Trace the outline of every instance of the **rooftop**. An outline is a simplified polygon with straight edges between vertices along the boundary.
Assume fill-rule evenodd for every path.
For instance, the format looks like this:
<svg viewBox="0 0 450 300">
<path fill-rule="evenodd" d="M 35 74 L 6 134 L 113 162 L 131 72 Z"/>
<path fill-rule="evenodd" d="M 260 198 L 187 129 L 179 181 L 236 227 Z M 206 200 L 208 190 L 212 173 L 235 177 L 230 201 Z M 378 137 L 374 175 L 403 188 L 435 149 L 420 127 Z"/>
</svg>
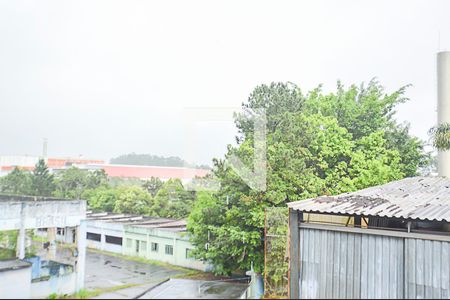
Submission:
<svg viewBox="0 0 450 300">
<path fill-rule="evenodd" d="M 365 189 L 354 192 L 346 193 L 334 196 L 325 196 L 288 203 L 288 207 L 300 211 L 310 213 L 322 213 L 342 215 L 352 215 L 385 217 L 415 220 L 443 221 L 450 222 L 450 179 L 442 177 L 412 177 Z"/>
<path fill-rule="evenodd" d="M 27 262 L 20 260 L 14 259 L 12 260 L 0 260 L 0 272 L 12 270 L 16 270 L 29 267 L 32 265 L 28 262 Z"/>
<path fill-rule="evenodd" d="M 138 215 L 128 214 L 124 214 L 112 213 L 106 212 L 96 213 L 89 211 L 86 215 L 88 220 L 99 221 L 111 223 L 119 223 L 125 225 L 131 225 L 135 227 L 146 228 L 154 228 L 166 230 L 171 231 L 186 231 L 186 220 L 178 220 L 166 218 L 155 217 Z"/>
<path fill-rule="evenodd" d="M 77 199 L 68 199 L 49 197 L 31 196 L 17 195 L 0 194 L 0 201 L 15 201 L 13 202 L 20 201 L 30 202 L 43 201 L 64 201 L 68 202 L 79 201 L 83 201 L 85 200 Z"/>
</svg>

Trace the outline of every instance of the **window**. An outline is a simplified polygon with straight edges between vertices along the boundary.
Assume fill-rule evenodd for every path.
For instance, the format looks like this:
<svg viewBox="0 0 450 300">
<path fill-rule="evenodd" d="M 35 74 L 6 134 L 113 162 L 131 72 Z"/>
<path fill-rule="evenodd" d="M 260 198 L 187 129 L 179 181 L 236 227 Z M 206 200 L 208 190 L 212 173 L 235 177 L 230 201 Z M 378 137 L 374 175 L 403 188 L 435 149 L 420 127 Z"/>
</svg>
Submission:
<svg viewBox="0 0 450 300">
<path fill-rule="evenodd" d="M 152 242 L 151 245 L 151 251 L 154 252 L 158 252 L 158 243 L 156 243 Z"/>
<path fill-rule="evenodd" d="M 187 259 L 194 259 L 192 252 L 192 249 L 186 248 L 186 254 L 185 252 L 186 258 Z"/>
<path fill-rule="evenodd" d="M 173 255 L 173 246 L 171 245 L 165 245 L 165 254 L 169 255 Z"/>
<path fill-rule="evenodd" d="M 136 240 L 135 248 L 135 252 L 138 253 L 139 253 L 140 243 L 140 241 L 138 240 Z"/>
<path fill-rule="evenodd" d="M 87 233 L 86 239 L 94 241 L 96 241 L 100 242 L 101 240 L 101 235 L 99 234 L 88 232 Z"/>
<path fill-rule="evenodd" d="M 118 245 L 122 245 L 122 238 L 120 237 L 106 235 L 105 238 L 106 243 L 108 243 Z"/>
<path fill-rule="evenodd" d="M 131 248 L 132 246 L 132 239 L 126 239 L 127 243 L 127 248 Z"/>
<path fill-rule="evenodd" d="M 65 233 L 65 229 L 63 228 L 57 228 L 57 235 L 64 235 Z"/>
<path fill-rule="evenodd" d="M 147 250 L 147 242 L 144 241 L 140 241 L 140 252 L 145 253 Z"/>
</svg>

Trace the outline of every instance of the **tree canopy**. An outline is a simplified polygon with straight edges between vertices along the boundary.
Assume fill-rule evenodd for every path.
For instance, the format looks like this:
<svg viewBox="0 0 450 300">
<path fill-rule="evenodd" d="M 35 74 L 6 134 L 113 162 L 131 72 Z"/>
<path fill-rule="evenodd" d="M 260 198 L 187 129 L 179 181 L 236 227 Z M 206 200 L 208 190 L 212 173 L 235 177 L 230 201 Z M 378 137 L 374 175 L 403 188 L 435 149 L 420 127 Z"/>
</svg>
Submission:
<svg viewBox="0 0 450 300">
<path fill-rule="evenodd" d="M 166 157 L 162 156 L 147 154 L 141 154 L 132 153 L 128 154 L 125 154 L 111 159 L 110 162 L 113 164 L 138 165 L 153 166 L 179 167 L 188 167 L 209 169 L 209 166 L 201 165 L 199 166 L 191 164 L 180 158 L 175 156 Z"/>
<path fill-rule="evenodd" d="M 31 191 L 32 195 L 37 196 L 51 196 L 55 188 L 54 179 L 53 175 L 50 172 L 44 160 L 40 159 L 36 165 L 33 171 L 31 179 Z"/>
<path fill-rule="evenodd" d="M 388 182 L 408 176 L 416 175 L 418 168 L 427 163 L 427 157 L 423 151 L 423 142 L 408 134 L 408 126 L 397 123 L 393 117 L 397 105 L 406 101 L 404 87 L 393 93 L 385 93 L 382 86 L 374 80 L 365 85 L 345 87 L 339 82 L 335 93 L 323 93 L 320 87 L 304 95 L 298 86 L 290 83 L 274 83 L 257 87 L 242 106 L 242 111 L 234 116 L 239 133 L 236 146 L 229 146 L 225 158 L 215 160 L 213 172 L 221 184 L 220 190 L 212 195 L 197 200 L 189 219 L 188 228 L 197 247 L 196 256 L 214 264 L 216 273 L 228 274 L 236 270 L 248 270 L 252 264 L 258 272 L 263 270 L 263 249 L 264 209 L 268 207 L 283 207 L 288 202 L 317 196 L 338 194 Z M 251 167 L 253 156 L 253 116 L 260 114 L 261 108 L 265 110 L 267 121 L 267 190 L 263 192 L 252 190 L 224 160 L 232 155 L 236 155 L 245 163 Z"/>
</svg>

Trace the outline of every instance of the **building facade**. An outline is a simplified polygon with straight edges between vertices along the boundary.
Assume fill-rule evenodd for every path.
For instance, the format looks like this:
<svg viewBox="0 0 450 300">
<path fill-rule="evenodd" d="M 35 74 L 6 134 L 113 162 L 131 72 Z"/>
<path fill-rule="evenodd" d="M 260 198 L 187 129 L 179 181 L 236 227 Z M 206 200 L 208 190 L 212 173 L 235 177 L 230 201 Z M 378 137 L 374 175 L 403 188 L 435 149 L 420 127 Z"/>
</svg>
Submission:
<svg viewBox="0 0 450 300">
<path fill-rule="evenodd" d="M 15 196 L 0 195 L 0 231 L 18 231 L 16 259 L 11 259 L 7 261 L 0 261 L 0 298 L 44 298 L 53 293 L 59 293 L 72 294 L 84 288 L 85 270 L 85 255 L 86 251 L 85 234 L 86 201 L 80 200 L 69 200 L 39 197 Z M 73 228 L 75 232 L 75 242 L 77 250 L 77 256 L 67 258 L 68 263 L 61 263 L 57 254 L 56 243 L 56 234 L 57 228 Z M 46 255 L 25 258 L 27 244 L 30 242 L 27 238 L 26 230 L 35 230 L 39 232 L 46 232 L 48 239 L 48 250 Z"/>
<path fill-rule="evenodd" d="M 401 180 L 351 193 L 334 196 L 327 196 L 290 203 L 289 230 L 289 298 L 339 298 L 356 299 L 387 298 L 396 299 L 409 298 L 422 299 L 427 298 L 448 299 L 450 295 L 450 234 L 448 228 L 450 220 L 450 179 L 438 177 L 416 177 Z M 348 218 L 349 222 L 343 223 L 332 223 L 316 222 L 303 218 L 307 214 L 331 215 Z"/>
<path fill-rule="evenodd" d="M 205 271 L 209 270 L 207 265 L 203 262 L 195 259 L 192 255 L 192 251 L 194 247 L 189 241 L 185 228 L 173 228 L 168 227 L 164 228 L 157 228 L 147 225 L 131 225 L 125 226 L 124 235 L 125 242 L 123 250 L 126 255 L 143 257 L 147 259 L 159 261 L 183 267 Z"/>
<path fill-rule="evenodd" d="M 194 247 L 190 242 L 186 230 L 186 222 L 183 220 L 177 220 L 162 218 L 123 214 L 101 213 L 94 213 L 90 212 L 87 216 L 86 227 L 86 241 L 88 248 L 96 249 L 125 255 L 139 257 L 183 267 L 205 271 L 209 270 L 208 265 L 201 261 L 197 260 L 192 257 L 191 252 Z"/>
</svg>

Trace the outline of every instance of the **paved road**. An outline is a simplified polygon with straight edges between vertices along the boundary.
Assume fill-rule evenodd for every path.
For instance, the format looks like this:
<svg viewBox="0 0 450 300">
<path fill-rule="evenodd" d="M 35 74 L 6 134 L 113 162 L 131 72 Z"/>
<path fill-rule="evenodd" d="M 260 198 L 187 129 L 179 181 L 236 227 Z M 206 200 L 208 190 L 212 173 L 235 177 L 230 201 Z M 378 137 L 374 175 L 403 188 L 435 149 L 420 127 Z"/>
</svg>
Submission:
<svg viewBox="0 0 450 300">
<path fill-rule="evenodd" d="M 166 267 L 137 262 L 105 254 L 87 250 L 86 260 L 85 289 L 90 290 L 107 289 L 115 287 L 133 284 L 139 285 L 100 295 L 99 298 L 107 297 L 112 298 L 133 298 L 143 293 L 155 285 L 168 278 L 176 275 L 183 274 L 183 272 Z M 56 260 L 64 263 L 73 264 L 74 257 L 71 250 L 63 247 L 58 247 L 56 254 Z M 34 242 L 39 255 L 45 260 L 48 252 L 43 249 L 41 242 Z"/>
<path fill-rule="evenodd" d="M 140 297 L 139 299 L 240 299 L 247 289 L 248 285 L 234 282 L 214 281 L 191 280 L 185 279 L 172 279 L 160 285 L 149 291 Z"/>
<path fill-rule="evenodd" d="M 108 297 L 115 298 L 127 298 L 134 297 L 144 292 L 151 287 L 168 278 L 183 273 L 182 271 L 170 269 L 171 268 L 131 261 L 120 258 L 104 254 L 88 251 L 86 258 L 86 268 L 85 289 L 92 290 L 103 289 L 130 284 L 138 284 L 141 286 L 132 287 L 103 295 L 98 298 Z"/>
</svg>

